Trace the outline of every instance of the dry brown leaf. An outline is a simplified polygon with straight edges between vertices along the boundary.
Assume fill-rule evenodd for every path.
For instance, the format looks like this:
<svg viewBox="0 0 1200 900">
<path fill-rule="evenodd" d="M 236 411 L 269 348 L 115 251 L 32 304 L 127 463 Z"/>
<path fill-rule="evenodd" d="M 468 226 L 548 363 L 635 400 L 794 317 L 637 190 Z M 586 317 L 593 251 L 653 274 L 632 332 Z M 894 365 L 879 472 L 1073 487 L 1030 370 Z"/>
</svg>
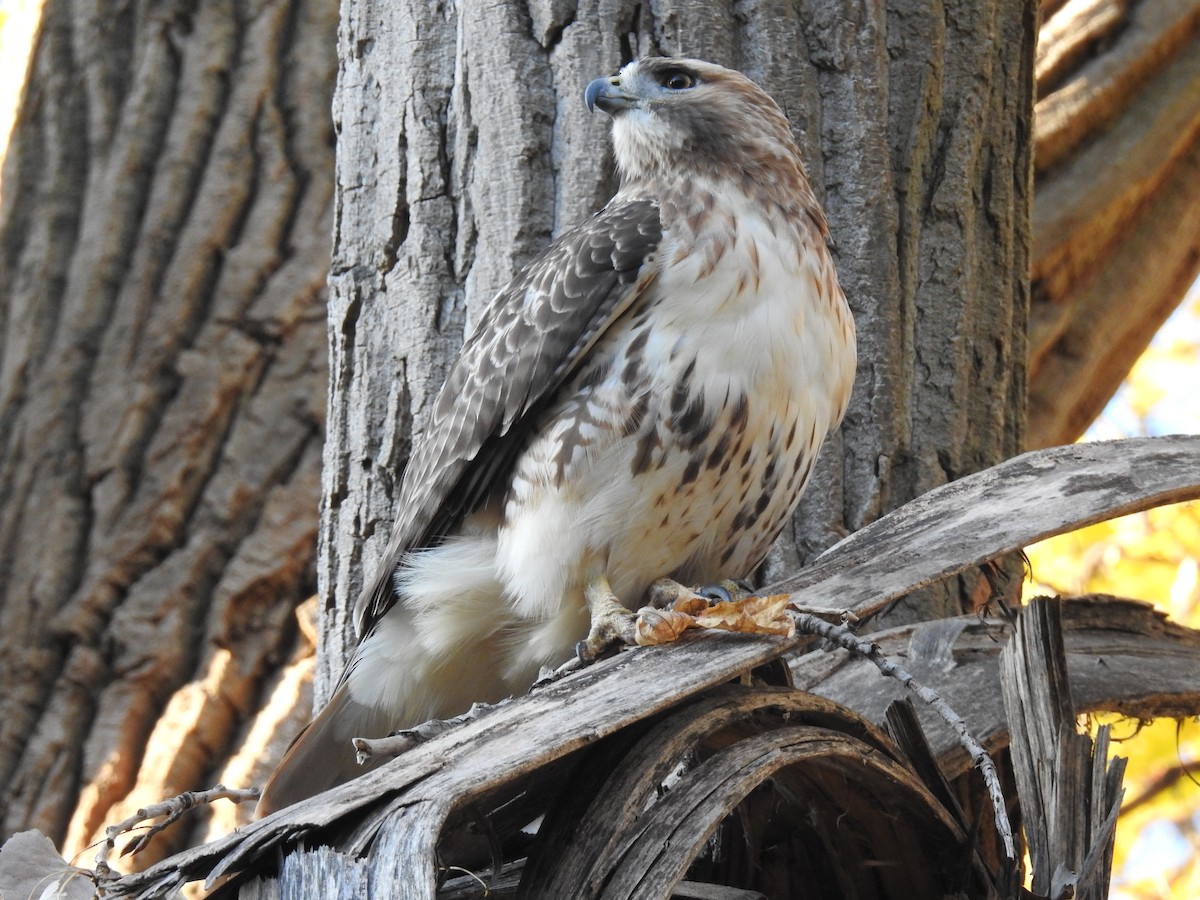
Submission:
<svg viewBox="0 0 1200 900">
<path fill-rule="evenodd" d="M 704 614 L 709 608 L 709 601 L 705 598 L 697 594 L 693 594 L 679 597 L 671 604 L 671 611 L 686 613 L 692 616 L 698 616 Z"/>
<path fill-rule="evenodd" d="M 70 865 L 58 853 L 50 839 L 37 830 L 30 830 L 12 835 L 0 848 L 0 897 L 21 900 L 44 897 L 59 900 L 87 900 L 95 895 L 96 888 L 91 871 Z"/>
<path fill-rule="evenodd" d="M 685 631 L 693 627 L 748 633 L 760 633 L 794 636 L 794 622 L 787 613 L 788 594 L 771 596 L 751 596 L 739 601 L 725 602 L 709 606 L 703 598 L 679 598 L 669 610 L 658 610 L 648 607 L 639 611 L 636 627 L 636 641 L 639 646 L 651 646 L 674 641 Z"/>
<path fill-rule="evenodd" d="M 638 614 L 635 629 L 635 641 L 640 646 L 651 646 L 675 641 L 682 633 L 697 624 L 695 617 L 686 612 L 670 610 L 658 610 L 645 606 Z"/>
<path fill-rule="evenodd" d="M 794 635 L 794 622 L 786 612 L 789 596 L 784 594 L 769 596 L 752 595 L 743 600 L 716 604 L 696 618 L 697 627 L 718 629 L 748 633 L 764 633 L 790 636 Z"/>
</svg>

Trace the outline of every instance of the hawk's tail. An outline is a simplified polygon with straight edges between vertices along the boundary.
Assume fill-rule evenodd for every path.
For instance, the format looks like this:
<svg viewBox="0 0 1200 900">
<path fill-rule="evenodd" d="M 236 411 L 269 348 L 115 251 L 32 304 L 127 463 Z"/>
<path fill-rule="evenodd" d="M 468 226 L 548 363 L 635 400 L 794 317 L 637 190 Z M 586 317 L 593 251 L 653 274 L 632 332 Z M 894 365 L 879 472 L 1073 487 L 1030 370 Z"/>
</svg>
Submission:
<svg viewBox="0 0 1200 900">
<path fill-rule="evenodd" d="M 344 679 L 323 709 L 295 738 L 280 763 L 267 781 L 257 805 L 256 816 L 261 817 L 347 781 L 386 761 L 386 757 L 360 766 L 351 742 L 354 737 L 379 737 L 388 733 L 389 728 L 379 710 L 359 703 L 350 697 L 347 683 Z"/>
</svg>

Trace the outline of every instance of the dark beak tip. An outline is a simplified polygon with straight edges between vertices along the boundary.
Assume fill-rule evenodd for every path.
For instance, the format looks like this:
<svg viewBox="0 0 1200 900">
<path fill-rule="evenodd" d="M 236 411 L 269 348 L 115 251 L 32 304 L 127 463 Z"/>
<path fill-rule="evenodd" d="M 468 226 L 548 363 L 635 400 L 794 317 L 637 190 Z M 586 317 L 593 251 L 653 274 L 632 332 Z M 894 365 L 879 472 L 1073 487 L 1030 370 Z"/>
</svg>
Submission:
<svg viewBox="0 0 1200 900">
<path fill-rule="evenodd" d="M 599 78 L 590 82 L 587 86 L 584 93 L 584 99 L 589 112 L 594 112 L 598 99 L 609 85 L 608 80 L 603 78 Z"/>
</svg>

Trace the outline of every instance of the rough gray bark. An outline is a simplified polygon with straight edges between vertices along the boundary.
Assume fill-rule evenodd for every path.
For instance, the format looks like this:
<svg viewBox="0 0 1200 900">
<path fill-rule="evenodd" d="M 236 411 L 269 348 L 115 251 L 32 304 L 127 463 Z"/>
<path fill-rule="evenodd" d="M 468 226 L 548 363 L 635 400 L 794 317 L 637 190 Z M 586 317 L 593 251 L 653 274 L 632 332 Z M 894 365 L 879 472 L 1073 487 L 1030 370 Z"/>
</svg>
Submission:
<svg viewBox="0 0 1200 900">
<path fill-rule="evenodd" d="M 617 69 L 637 51 L 699 56 L 740 69 L 760 81 L 789 113 L 830 223 L 839 272 L 859 325 L 860 366 L 854 398 L 840 437 L 830 443 L 797 518 L 767 567 L 771 578 L 787 573 L 841 536 L 916 495 L 1017 453 L 1023 436 L 1029 249 L 1030 160 L 1035 3 L 957 2 L 935 10 L 916 0 L 873 6 L 830 0 L 794 5 L 691 2 L 467 5 L 454 9 L 346 0 L 339 46 L 342 68 L 333 114 L 339 126 L 338 199 L 331 291 L 332 387 L 319 570 L 326 619 L 318 696 L 339 672 L 348 646 L 347 609 L 387 539 L 410 426 L 419 436 L 425 410 L 468 323 L 498 288 L 556 232 L 599 207 L 614 187 L 604 120 L 586 115 L 580 94 L 588 79 Z M 960 598 L 943 593 L 934 610 L 958 612 Z"/>
<path fill-rule="evenodd" d="M 334 10 L 320 2 L 110 5 L 87 0 L 51 0 L 45 7 L 29 83 L 5 164 L 0 231 L 0 679 L 4 686 L 0 733 L 0 834 L 33 825 L 76 850 L 128 810 L 214 779 L 287 647 L 295 604 L 313 590 L 312 562 L 325 391 L 324 285 L 332 204 L 332 132 L 325 108 L 332 90 Z"/>
</svg>

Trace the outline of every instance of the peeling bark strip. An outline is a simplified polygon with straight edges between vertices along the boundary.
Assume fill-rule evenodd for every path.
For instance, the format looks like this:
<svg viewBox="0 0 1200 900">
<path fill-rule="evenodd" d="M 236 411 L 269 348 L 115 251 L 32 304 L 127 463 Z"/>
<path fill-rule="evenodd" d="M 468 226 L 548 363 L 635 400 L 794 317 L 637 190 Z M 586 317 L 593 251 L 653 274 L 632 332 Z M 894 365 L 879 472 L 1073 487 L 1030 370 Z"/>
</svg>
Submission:
<svg viewBox="0 0 1200 900">
<path fill-rule="evenodd" d="M 316 833 L 354 856 L 364 852 L 374 839 L 371 870 L 405 896 L 432 897 L 435 889 L 434 851 L 444 826 L 454 813 L 493 797 L 505 785 L 536 771 L 541 778 L 550 763 L 740 675 L 804 643 L 804 639 L 776 639 L 708 633 L 701 638 L 621 654 L 518 701 L 506 703 L 339 788 L 279 812 L 238 832 L 114 884 L 113 896 L 154 896 L 193 878 L 216 878 L 273 857 L 276 850 Z M 840 603 L 863 614 L 934 579 L 950 575 L 1027 543 L 1110 516 L 1200 496 L 1200 437 L 1177 437 L 1075 446 L 1028 454 L 934 492 L 887 516 L 829 552 L 820 562 L 794 579 L 793 601 L 802 607 Z M 1190 632 L 1183 645 L 1197 646 Z"/>
<path fill-rule="evenodd" d="M 772 586 L 771 590 L 791 593 L 797 606 L 809 612 L 847 609 L 862 619 L 917 588 L 1051 536 L 1152 507 L 1200 498 L 1200 436 L 1170 437 L 1078 444 L 1027 453 L 924 495 L 848 537 L 794 577 Z"/>
<path fill-rule="evenodd" d="M 313 588 L 312 563 L 326 384 L 324 302 L 332 195 L 332 130 L 327 111 L 333 76 L 334 10 L 326 3 L 203 2 L 116 6 L 87 0 L 48 2 L 4 173 L 4 206 L 0 213 L 0 523 L 0 790 L 5 798 L 0 834 L 35 825 L 73 851 L 95 838 L 98 829 L 170 794 L 213 782 L 291 633 L 293 608 Z"/>
<path fill-rule="evenodd" d="M 1078 732 L 1068 676 L 1060 599 L 1037 598 L 1020 611 L 1013 636 L 1001 656 L 1001 685 L 1008 721 L 1027 723 L 1012 733 L 1012 755 L 1032 869 L 1032 891 L 1040 896 L 1103 900 L 1108 896 L 1116 821 L 1124 791 L 1121 786 L 1127 760 L 1123 758 L 1108 759 L 1109 726 L 1100 727 L 1096 740 Z"/>
</svg>

